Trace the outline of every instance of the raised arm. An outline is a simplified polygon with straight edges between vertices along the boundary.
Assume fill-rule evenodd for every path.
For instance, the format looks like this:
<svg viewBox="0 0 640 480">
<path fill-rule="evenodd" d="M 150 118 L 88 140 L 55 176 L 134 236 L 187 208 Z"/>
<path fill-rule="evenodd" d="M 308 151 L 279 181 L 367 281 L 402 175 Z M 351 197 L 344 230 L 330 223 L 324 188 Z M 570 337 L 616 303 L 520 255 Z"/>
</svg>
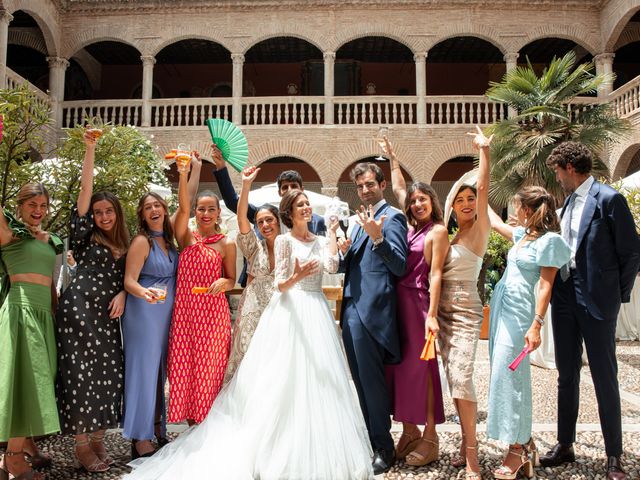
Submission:
<svg viewBox="0 0 640 480">
<path fill-rule="evenodd" d="M 479 126 L 476 125 L 477 133 L 469 135 L 474 135 L 473 145 L 479 150 L 479 167 L 477 185 L 477 198 L 476 202 L 477 222 L 484 226 L 489 227 L 490 223 L 488 213 L 488 193 L 490 180 L 490 145 L 493 135 L 487 138 L 482 131 Z"/>
<path fill-rule="evenodd" d="M 237 214 L 238 202 L 239 198 L 233 186 L 224 160 L 220 151 L 215 144 L 212 147 L 212 159 L 216 169 L 215 168 L 214 174 L 219 190 L 227 208 Z M 251 223 L 255 223 L 255 216 L 257 212 L 256 207 L 248 203 L 247 217 Z"/>
<path fill-rule="evenodd" d="M 392 145 L 386 136 L 384 137 L 385 145 L 385 150 L 390 159 L 391 175 L 392 190 L 398 201 L 401 208 L 403 208 L 405 203 L 407 189 L 406 186 L 406 182 L 401 171 L 400 164 L 396 156 Z"/>
<path fill-rule="evenodd" d="M 4 245 L 7 244 L 13 240 L 13 231 L 9 228 L 7 220 L 3 212 L 0 209 L 0 245 Z"/>
<path fill-rule="evenodd" d="M 92 135 L 85 131 L 84 135 L 85 153 L 82 167 L 81 180 L 81 186 L 77 201 L 78 216 L 83 217 L 88 213 L 93 188 L 94 168 L 96 140 Z"/>
<path fill-rule="evenodd" d="M 187 189 L 189 197 L 190 207 L 192 207 L 194 203 L 197 193 L 200 180 L 200 176 L 202 164 L 202 161 L 200 155 L 197 151 L 193 151 L 191 159 L 191 173 L 187 185 Z M 175 223 L 178 211 L 176 211 L 170 218 L 171 224 L 175 230 Z"/>
<path fill-rule="evenodd" d="M 489 217 L 492 229 L 493 229 L 502 236 L 509 241 L 513 241 L 513 235 L 514 227 L 504 222 L 500 216 L 489 206 L 488 209 Z"/>
<path fill-rule="evenodd" d="M 242 175 L 242 186 L 239 199 L 237 206 L 237 218 L 239 230 L 241 234 L 246 234 L 252 229 L 251 224 L 248 218 L 248 207 L 249 205 L 248 198 L 252 183 L 261 169 L 254 166 L 244 168 Z"/>
<path fill-rule="evenodd" d="M 178 197 L 179 205 L 175 215 L 175 232 L 176 238 L 181 249 L 191 244 L 192 236 L 188 225 L 191 207 L 191 201 L 189 197 L 187 177 L 188 173 L 188 166 L 184 165 L 178 165 L 179 179 Z"/>
</svg>

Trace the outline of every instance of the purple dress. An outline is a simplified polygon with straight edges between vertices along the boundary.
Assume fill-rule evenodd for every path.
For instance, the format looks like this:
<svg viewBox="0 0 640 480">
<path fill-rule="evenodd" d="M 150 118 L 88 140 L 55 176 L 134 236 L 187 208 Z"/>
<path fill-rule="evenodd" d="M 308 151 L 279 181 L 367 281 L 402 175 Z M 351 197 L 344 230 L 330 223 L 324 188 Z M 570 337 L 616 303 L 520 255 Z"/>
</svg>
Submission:
<svg viewBox="0 0 640 480">
<path fill-rule="evenodd" d="M 425 322 L 429 306 L 429 278 L 430 266 L 425 262 L 423 254 L 425 237 L 434 224 L 430 222 L 418 230 L 409 228 L 408 237 L 408 255 L 406 263 L 406 273 L 397 283 L 398 308 L 397 315 L 402 357 L 400 364 L 386 366 L 386 377 L 393 405 L 394 420 L 419 425 L 426 424 L 426 408 L 428 397 L 428 380 L 430 377 L 433 390 L 434 414 L 436 423 L 444 423 L 445 419 L 440 378 L 437 361 L 433 360 L 427 362 L 420 359 L 425 342 Z"/>
</svg>

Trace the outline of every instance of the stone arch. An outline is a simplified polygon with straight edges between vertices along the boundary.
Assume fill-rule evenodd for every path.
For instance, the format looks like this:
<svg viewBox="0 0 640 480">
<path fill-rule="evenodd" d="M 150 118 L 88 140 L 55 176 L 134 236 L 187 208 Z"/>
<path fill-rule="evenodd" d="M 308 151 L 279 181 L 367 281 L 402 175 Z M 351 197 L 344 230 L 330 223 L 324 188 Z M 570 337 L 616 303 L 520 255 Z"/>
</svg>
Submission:
<svg viewBox="0 0 640 480">
<path fill-rule="evenodd" d="M 165 48 L 173 44 L 184 40 L 195 39 L 210 41 L 219 44 L 231 53 L 233 51 L 231 45 L 225 44 L 223 36 L 219 37 L 209 34 L 191 33 L 185 34 L 182 30 L 180 35 L 173 36 L 164 40 L 160 43 L 154 46 L 152 49 L 147 48 L 144 50 L 149 52 L 147 53 L 155 57 Z M 231 62 L 231 55 L 228 60 Z"/>
<path fill-rule="evenodd" d="M 617 5 L 606 6 L 601 15 L 606 21 L 601 30 L 604 41 L 604 52 L 612 51 L 622 32 L 628 23 L 630 18 L 640 9 L 640 0 L 622 0 L 618 2 L 610 2 Z M 609 12 L 610 8 L 614 11 Z"/>
<path fill-rule="evenodd" d="M 14 0 L 7 2 L 6 9 L 11 13 L 21 10 L 29 14 L 37 23 L 44 37 L 46 48 L 46 54 L 49 56 L 59 56 L 60 49 L 59 45 L 60 33 L 60 29 L 57 22 L 58 15 L 53 2 L 42 2 L 42 0 Z"/>
<path fill-rule="evenodd" d="M 320 179 L 323 186 L 330 184 L 330 177 L 331 167 L 322 153 L 302 141 L 290 139 L 273 139 L 253 146 L 249 150 L 249 158 L 248 163 L 255 165 L 259 165 L 273 158 L 285 156 L 293 157 L 302 160 L 314 170 Z"/>
<path fill-rule="evenodd" d="M 328 42 L 325 36 L 321 35 L 310 35 L 310 30 L 296 24 L 284 26 L 279 25 L 264 31 L 258 35 L 242 42 L 236 50 L 244 54 L 254 46 L 265 40 L 280 37 L 293 37 L 308 42 L 324 53 L 327 49 Z"/>
<path fill-rule="evenodd" d="M 625 29 L 620 36 L 616 42 L 613 48 L 613 52 L 614 52 L 625 46 L 635 42 L 640 42 L 640 26 L 637 26 L 631 29 Z"/>
<path fill-rule="evenodd" d="M 430 39 L 429 43 L 425 50 L 427 51 L 431 49 L 446 40 L 457 37 L 475 37 L 489 42 L 504 54 L 508 52 L 508 47 L 501 43 L 499 31 L 493 28 L 474 25 L 475 24 L 456 24 L 449 27 L 447 31 Z"/>
<path fill-rule="evenodd" d="M 69 35 L 62 48 L 62 54 L 65 58 L 69 58 L 75 55 L 77 51 L 91 44 L 104 41 L 112 41 L 126 44 L 134 48 L 139 52 L 142 52 L 141 47 L 137 42 L 132 39 L 128 38 L 130 34 L 129 30 L 123 26 L 101 25 L 94 28 L 80 31 L 73 34 Z"/>
<path fill-rule="evenodd" d="M 548 38 L 559 38 L 573 41 L 588 51 L 591 55 L 595 55 L 599 50 L 598 46 L 599 40 L 593 36 L 586 36 L 584 30 L 579 27 L 581 26 L 563 24 L 563 25 L 550 24 L 535 27 L 530 30 L 525 38 L 521 39 L 519 43 L 513 45 L 514 51 L 519 51 L 527 45 L 537 40 Z"/>
<path fill-rule="evenodd" d="M 609 170 L 611 173 L 611 177 L 614 181 L 624 177 L 627 170 L 633 158 L 640 150 L 640 131 L 635 128 L 633 134 L 623 143 L 615 145 L 611 150 L 609 156 Z"/>
<path fill-rule="evenodd" d="M 17 30 L 9 29 L 8 44 L 21 46 L 30 48 L 43 54 L 48 57 L 47 46 L 43 39 L 31 32 L 26 30 Z"/>
<path fill-rule="evenodd" d="M 410 41 L 410 33 L 407 29 L 391 24 L 386 25 L 367 25 L 357 26 L 337 36 L 332 43 L 331 50 L 336 51 L 346 44 L 357 39 L 367 37 L 384 37 L 392 39 L 400 43 L 410 49 L 414 54 L 420 50 L 418 44 L 414 41 Z"/>
<path fill-rule="evenodd" d="M 457 157 L 470 156 L 474 157 L 478 154 L 474 150 L 471 143 L 468 139 L 464 138 L 446 144 L 435 150 L 425 162 L 425 169 L 427 174 L 425 176 L 427 182 L 431 184 L 435 172 L 447 161 Z"/>
</svg>

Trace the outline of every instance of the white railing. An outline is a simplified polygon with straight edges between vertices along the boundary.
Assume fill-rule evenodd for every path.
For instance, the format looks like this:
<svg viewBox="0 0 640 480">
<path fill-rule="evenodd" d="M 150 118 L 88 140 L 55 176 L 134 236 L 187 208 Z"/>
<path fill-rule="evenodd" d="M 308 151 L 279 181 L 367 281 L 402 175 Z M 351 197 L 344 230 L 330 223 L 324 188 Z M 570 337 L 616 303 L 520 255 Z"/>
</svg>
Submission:
<svg viewBox="0 0 640 480">
<path fill-rule="evenodd" d="M 142 100 L 79 100 L 75 101 L 67 101 L 63 102 L 62 127 L 67 128 L 73 127 L 86 121 L 94 118 L 98 118 L 104 123 L 108 122 L 117 125 L 126 125 L 141 126 L 141 122 Z"/>
<path fill-rule="evenodd" d="M 426 115 L 426 123 L 430 125 L 471 125 L 480 124 L 485 125 L 500 121 L 507 117 L 508 108 L 506 104 L 492 101 L 483 96 L 427 96 Z"/>
<path fill-rule="evenodd" d="M 334 97 L 333 101 L 334 107 L 334 124 L 341 125 L 382 124 L 417 124 L 417 97 L 405 96 L 382 97 L 378 96 L 371 97 L 365 96 L 358 97 Z"/>
<path fill-rule="evenodd" d="M 242 113 L 241 120 L 243 125 L 316 125 L 324 123 L 324 97 L 314 96 L 291 96 L 287 97 L 245 97 L 241 99 Z"/>
<path fill-rule="evenodd" d="M 612 105 L 617 116 L 624 118 L 631 116 L 631 115 L 640 111 L 640 76 L 637 77 L 611 93 L 609 97 L 611 105 Z"/>
<path fill-rule="evenodd" d="M 204 125 L 206 120 L 210 118 L 221 118 L 231 121 L 233 101 L 231 98 L 180 98 L 176 99 L 155 99 L 150 101 L 151 111 L 151 127 L 169 127 L 200 126 Z"/>
<path fill-rule="evenodd" d="M 29 87 L 30 90 L 34 93 L 38 100 L 46 109 L 51 109 L 51 100 L 48 94 L 44 92 L 34 85 L 9 68 L 7 66 L 6 71 L 6 82 L 7 88 L 15 88 L 22 85 L 26 83 Z"/>
</svg>

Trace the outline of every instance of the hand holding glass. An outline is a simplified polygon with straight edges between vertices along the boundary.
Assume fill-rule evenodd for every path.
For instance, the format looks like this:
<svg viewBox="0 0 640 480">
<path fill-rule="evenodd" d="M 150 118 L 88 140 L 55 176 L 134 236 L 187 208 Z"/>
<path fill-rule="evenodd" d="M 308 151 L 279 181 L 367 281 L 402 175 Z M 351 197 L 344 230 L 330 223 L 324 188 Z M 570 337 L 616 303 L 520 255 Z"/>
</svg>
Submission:
<svg viewBox="0 0 640 480">
<path fill-rule="evenodd" d="M 175 160 L 179 171 L 187 171 L 191 160 L 191 152 L 189 144 L 182 144 L 182 143 L 178 145 L 177 151 L 175 156 Z"/>
<path fill-rule="evenodd" d="M 161 284 L 157 283 L 148 288 L 153 291 L 156 295 L 155 304 L 165 304 L 168 288 L 167 284 Z"/>
<path fill-rule="evenodd" d="M 381 127 L 378 132 L 376 139 L 383 153 L 379 155 L 374 160 L 381 161 L 386 161 L 386 158 L 381 155 L 383 154 L 387 154 L 386 148 L 385 137 L 388 137 L 388 133 L 389 131 L 388 127 Z"/>
</svg>

